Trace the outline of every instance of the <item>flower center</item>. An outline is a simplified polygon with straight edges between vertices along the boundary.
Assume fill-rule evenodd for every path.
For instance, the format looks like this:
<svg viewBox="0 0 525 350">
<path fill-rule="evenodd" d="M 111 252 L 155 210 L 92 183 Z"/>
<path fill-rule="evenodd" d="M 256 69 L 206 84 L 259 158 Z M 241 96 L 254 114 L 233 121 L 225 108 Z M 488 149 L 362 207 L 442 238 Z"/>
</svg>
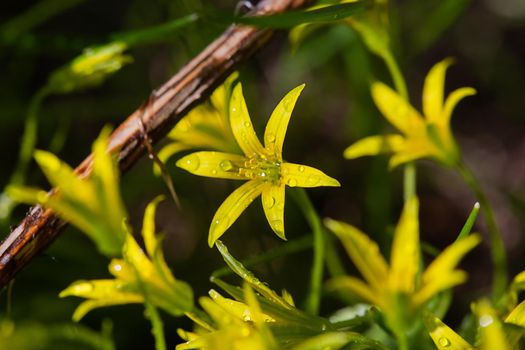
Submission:
<svg viewBox="0 0 525 350">
<path fill-rule="evenodd" d="M 264 181 L 268 181 L 274 183 L 280 182 L 281 174 L 281 161 L 267 159 L 257 155 L 246 159 L 243 165 L 238 168 L 238 174 L 243 177 L 251 179 L 256 179 Z"/>
</svg>

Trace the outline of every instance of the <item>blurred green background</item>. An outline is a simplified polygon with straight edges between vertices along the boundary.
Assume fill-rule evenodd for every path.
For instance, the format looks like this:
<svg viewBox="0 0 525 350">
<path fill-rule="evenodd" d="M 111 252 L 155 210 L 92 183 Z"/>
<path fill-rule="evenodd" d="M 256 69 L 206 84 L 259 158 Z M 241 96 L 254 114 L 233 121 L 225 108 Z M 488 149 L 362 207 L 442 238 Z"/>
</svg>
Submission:
<svg viewBox="0 0 525 350">
<path fill-rule="evenodd" d="M 510 257 L 510 277 L 525 268 L 524 254 L 525 196 L 525 3 L 521 0 L 405 0 L 390 2 L 395 50 L 408 83 L 412 103 L 419 108 L 424 75 L 433 64 L 450 55 L 457 61 L 447 76 L 447 91 L 462 86 L 473 86 L 479 93 L 461 103 L 454 114 L 453 129 L 466 160 L 483 183 L 494 205 Z M 287 135 L 283 156 L 290 161 L 315 166 L 341 181 L 341 189 L 321 188 L 308 191 L 321 215 L 345 220 L 369 233 L 388 251 L 392 228 L 402 204 L 401 170 L 388 171 L 387 158 L 364 158 L 348 162 L 341 157 L 344 148 L 361 137 L 391 130 L 370 101 L 369 84 L 376 78 L 391 83 L 382 62 L 367 51 L 351 28 L 340 24 L 319 29 L 292 51 L 286 31 L 278 32 L 267 46 L 239 68 L 254 125 L 260 134 L 272 109 L 287 91 L 304 82 L 307 86 L 297 105 Z M 0 186 L 7 184 L 16 166 L 19 148 L 30 101 L 53 71 L 80 54 L 85 47 L 108 42 L 117 33 L 149 28 L 193 13 L 234 12 L 235 1 L 163 0 L 102 1 L 98 0 L 3 1 L 0 5 Z M 129 49 L 133 61 L 99 87 L 72 94 L 51 96 L 45 99 L 38 114 L 37 147 L 53 151 L 70 164 L 76 165 L 89 153 L 91 144 L 105 124 L 117 125 L 147 99 L 150 94 L 225 29 L 225 23 L 202 19 L 150 42 Z M 68 322 L 79 299 L 58 299 L 58 292 L 77 279 L 108 278 L 107 261 L 96 252 L 92 243 L 76 230 L 68 227 L 58 240 L 15 279 L 9 303 L 6 289 L 0 295 L 0 318 L 10 317 L 18 327 L 30 322 L 48 325 Z M 157 224 L 166 234 L 165 251 L 175 276 L 191 283 L 197 296 L 205 295 L 212 286 L 208 281 L 209 274 L 223 265 L 218 252 L 207 247 L 208 226 L 215 210 L 238 183 L 196 177 L 175 168 L 173 159 L 167 164 L 182 202 L 182 210 L 168 201 L 159 207 Z M 449 244 L 459 232 L 474 202 L 473 194 L 455 174 L 428 162 L 418 163 L 418 191 L 421 201 L 422 240 L 440 248 Z M 119 348 L 152 348 L 153 340 L 141 306 L 122 306 L 97 310 L 87 315 L 82 323 L 98 332 L 105 320 L 112 320 L 111 334 Z M 257 200 L 223 238 L 237 258 L 244 259 L 282 244 L 266 224 Z M 308 250 L 255 267 L 255 271 L 275 289 L 286 288 L 301 302 L 308 282 L 311 254 Z M 162 179 L 152 176 L 150 159 L 144 159 L 122 178 L 122 191 L 134 227 L 139 228 L 145 206 L 158 193 L 168 193 Z M 470 281 L 456 291 L 455 303 L 447 319 L 452 324 L 459 322 L 473 297 L 488 293 L 490 273 L 489 251 L 486 244 L 467 258 L 463 267 L 469 271 Z M 288 198 L 285 217 L 287 236 L 291 241 L 310 231 L 294 202 Z M 178 342 L 176 327 L 192 328 L 189 322 L 164 315 L 169 347 Z M 27 207 L 19 205 L 9 220 L 4 220 L 0 238 L 4 238 L 25 214 Z M 26 181 L 30 185 L 47 186 L 40 171 L 31 163 Z M 333 298 L 325 298 L 321 313 L 328 314 L 341 305 Z M 485 232 L 482 218 L 475 229 Z"/>
</svg>

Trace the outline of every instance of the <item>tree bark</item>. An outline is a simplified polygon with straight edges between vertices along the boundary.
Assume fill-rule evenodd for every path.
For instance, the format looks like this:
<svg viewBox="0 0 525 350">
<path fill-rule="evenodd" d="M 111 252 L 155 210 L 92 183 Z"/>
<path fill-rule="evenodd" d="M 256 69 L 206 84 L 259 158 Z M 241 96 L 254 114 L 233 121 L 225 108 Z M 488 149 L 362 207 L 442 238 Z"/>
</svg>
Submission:
<svg viewBox="0 0 525 350">
<path fill-rule="evenodd" d="M 120 169 L 124 172 L 131 168 L 146 151 L 145 137 L 147 142 L 155 143 L 164 137 L 180 118 L 210 95 L 215 88 L 243 61 L 249 57 L 268 40 L 272 33 L 270 30 L 238 25 L 232 25 L 220 36 L 162 86 L 153 92 L 150 99 L 141 106 L 116 128 L 109 140 L 109 151 L 116 153 Z M 22 221 L 0 245 L 0 289 L 15 277 L 18 272 L 31 262 L 34 256 L 43 251 L 60 233 L 66 222 L 58 218 L 51 210 L 36 206 L 30 209 Z M 250 14 L 256 15 L 275 14 L 303 6 L 309 0 L 261 0 Z M 75 170 L 78 176 L 85 177 L 90 175 L 92 164 L 92 157 L 90 154 Z"/>
</svg>

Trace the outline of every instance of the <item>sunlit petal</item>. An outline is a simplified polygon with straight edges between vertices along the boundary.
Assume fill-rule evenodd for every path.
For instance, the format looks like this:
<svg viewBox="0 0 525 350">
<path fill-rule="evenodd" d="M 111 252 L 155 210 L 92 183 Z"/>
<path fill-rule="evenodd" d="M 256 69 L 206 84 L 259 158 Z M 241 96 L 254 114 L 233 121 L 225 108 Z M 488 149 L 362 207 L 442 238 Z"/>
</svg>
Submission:
<svg viewBox="0 0 525 350">
<path fill-rule="evenodd" d="M 244 156 L 220 152 L 203 151 L 192 153 L 178 160 L 176 164 L 179 167 L 191 173 L 196 175 L 217 178 L 238 180 L 249 179 L 241 175 L 240 176 L 238 169 L 243 166 L 246 159 Z"/>
<path fill-rule="evenodd" d="M 257 137 L 251 121 L 243 95 L 241 83 L 239 83 L 234 87 L 231 98 L 230 105 L 230 123 L 235 139 L 246 156 L 251 157 L 255 155 L 267 154 Z"/>
<path fill-rule="evenodd" d="M 440 292 L 446 290 L 463 283 L 467 280 L 468 277 L 466 272 L 461 270 L 452 270 L 454 271 L 443 272 L 439 279 L 439 280 L 424 284 L 422 286 L 414 295 L 413 293 L 412 301 L 415 306 L 419 306 L 427 302 L 431 298 Z"/>
<path fill-rule="evenodd" d="M 464 98 L 468 96 L 476 95 L 476 90 L 470 87 L 463 87 L 465 88 L 460 88 L 450 93 L 445 102 L 443 109 L 442 116 L 438 122 L 442 125 L 449 125 L 451 116 L 454 109 L 459 102 Z"/>
<path fill-rule="evenodd" d="M 525 301 L 523 301 L 515 307 L 505 319 L 505 323 L 509 323 L 517 325 L 523 327 L 525 327 Z"/>
<path fill-rule="evenodd" d="M 291 187 L 318 187 L 322 186 L 339 187 L 340 183 L 335 179 L 327 175 L 323 172 L 315 168 L 304 165 L 292 163 L 283 163 L 281 166 L 281 175 L 283 183 Z"/>
<path fill-rule="evenodd" d="M 428 122 L 435 122 L 441 117 L 444 103 L 445 73 L 448 67 L 454 62 L 449 58 L 440 62 L 433 66 L 426 77 L 423 89 L 423 100 L 422 102 L 424 115 Z"/>
<path fill-rule="evenodd" d="M 390 271 L 389 275 L 391 288 L 396 291 L 401 292 L 410 293 L 414 292 L 417 272 L 418 273 L 420 260 L 419 229 L 418 210 L 419 206 L 417 198 L 413 197 L 406 202 L 398 224 L 395 229 L 393 242 L 392 245 Z"/>
<path fill-rule="evenodd" d="M 403 136 L 394 134 L 389 135 L 373 136 L 367 137 L 362 139 L 345 149 L 344 156 L 347 159 L 352 159 L 364 156 L 374 155 L 386 153 L 391 153 L 399 151 L 403 147 L 405 140 Z"/>
<path fill-rule="evenodd" d="M 372 96 L 376 105 L 380 111 L 390 123 L 402 132 L 407 135 L 419 130 L 424 129 L 424 121 L 420 115 L 411 105 L 388 86 L 380 82 L 376 82 L 371 85 Z"/>
<path fill-rule="evenodd" d="M 385 283 L 387 282 L 388 274 L 388 267 L 386 262 L 381 254 L 378 245 L 365 234 L 358 229 L 348 224 L 330 219 L 325 219 L 325 225 L 337 235 L 342 242 L 347 252 L 357 268 L 368 282 L 374 289 L 379 290 L 386 287 Z"/>
<path fill-rule="evenodd" d="M 208 242 L 209 246 L 212 247 L 217 239 L 219 239 L 224 233 L 235 221 L 241 214 L 263 190 L 263 189 L 267 184 L 261 181 L 248 181 L 231 193 L 221 205 L 215 214 L 212 220 L 209 231 Z"/>
<path fill-rule="evenodd" d="M 487 300 L 482 300 L 473 308 L 476 315 L 480 329 L 481 339 L 480 350 L 492 350 L 496 349 L 501 350 L 509 350 L 511 349 L 507 341 L 503 326 L 498 317 L 497 313 Z"/>
<path fill-rule="evenodd" d="M 286 240 L 284 229 L 284 215 L 285 193 L 285 184 L 278 185 L 274 185 L 269 183 L 262 191 L 262 203 L 264 211 L 266 218 L 272 229 L 281 239 Z"/>
<path fill-rule="evenodd" d="M 266 148 L 271 154 L 276 156 L 280 159 L 282 159 L 282 150 L 285 137 L 290 118 L 298 97 L 306 85 L 302 84 L 289 92 L 279 103 L 273 111 L 265 129 L 264 140 L 264 144 Z"/>
</svg>

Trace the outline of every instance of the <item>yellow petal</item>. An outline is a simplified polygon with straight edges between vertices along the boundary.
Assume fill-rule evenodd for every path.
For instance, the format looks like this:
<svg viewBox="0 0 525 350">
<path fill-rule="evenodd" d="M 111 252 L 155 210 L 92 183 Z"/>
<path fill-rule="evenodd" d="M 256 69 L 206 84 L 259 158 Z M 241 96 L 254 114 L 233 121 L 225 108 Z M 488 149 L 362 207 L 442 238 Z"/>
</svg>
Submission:
<svg viewBox="0 0 525 350">
<path fill-rule="evenodd" d="M 339 187 L 340 183 L 335 179 L 327 175 L 321 171 L 315 168 L 299 164 L 289 163 L 281 163 L 281 182 L 291 187 L 318 187 L 322 186 Z"/>
<path fill-rule="evenodd" d="M 453 63 L 452 59 L 448 58 L 443 60 L 432 67 L 425 79 L 422 101 L 424 115 L 428 122 L 435 122 L 439 119 L 443 112 L 444 100 L 445 76 L 447 68 Z"/>
<path fill-rule="evenodd" d="M 459 335 L 441 321 L 440 319 L 429 313 L 424 315 L 424 323 L 434 343 L 439 350 L 470 350 L 475 349 Z"/>
<path fill-rule="evenodd" d="M 398 151 L 402 148 L 405 141 L 404 136 L 393 134 L 392 135 L 376 136 L 372 136 L 361 139 L 344 150 L 344 157 L 347 159 L 353 159 L 364 156 L 375 155 L 385 153 L 393 153 Z"/>
<path fill-rule="evenodd" d="M 511 349 L 507 341 L 505 331 L 504 333 L 502 322 L 500 321 L 496 312 L 487 300 L 482 300 L 475 305 L 474 309 L 480 328 L 481 337 L 480 350 L 492 350 L 496 349 L 501 350 L 509 350 Z"/>
<path fill-rule="evenodd" d="M 424 285 L 413 295 L 412 300 L 413 303 L 416 307 L 425 303 L 431 298 L 440 292 L 446 290 L 463 283 L 467 280 L 467 272 L 460 270 L 454 270 L 443 273 L 440 277 L 438 281 L 428 284 Z"/>
<path fill-rule="evenodd" d="M 432 148 L 420 142 L 412 142 L 409 140 L 405 142 L 404 149 L 395 154 L 390 158 L 389 163 L 389 168 L 393 169 L 402 164 L 419 159 L 433 156 L 435 153 Z"/>
<path fill-rule="evenodd" d="M 388 267 L 386 262 L 380 252 L 376 243 L 369 239 L 369 237 L 358 229 L 348 224 L 330 219 L 325 219 L 325 225 L 336 234 L 343 244 L 350 257 L 357 268 L 374 290 L 380 290 L 386 287 L 388 272 Z"/>
<path fill-rule="evenodd" d="M 443 109 L 441 120 L 437 121 L 442 125 L 449 125 L 451 116 L 455 106 L 465 97 L 477 94 L 476 93 L 476 90 L 472 88 L 468 87 L 463 87 L 465 88 L 460 88 L 450 93 L 445 102 Z"/>
<path fill-rule="evenodd" d="M 525 327 L 525 301 L 523 301 L 517 306 L 516 306 L 506 318 L 504 323 L 509 323 L 517 325 L 523 327 Z"/>
<path fill-rule="evenodd" d="M 349 276 L 340 276 L 328 281 L 326 286 L 328 290 L 333 291 L 341 291 L 350 293 L 357 296 L 363 300 L 373 305 L 380 307 L 384 307 L 384 302 L 379 294 L 379 290 L 373 289 L 362 281 L 356 278 Z"/>
<path fill-rule="evenodd" d="M 240 147 L 247 157 L 252 157 L 256 155 L 267 154 L 257 137 L 252 124 L 243 95 L 241 83 L 239 83 L 234 87 L 231 98 L 230 105 L 230 124 L 236 140 Z"/>
<path fill-rule="evenodd" d="M 219 239 L 224 233 L 237 219 L 240 215 L 252 202 L 260 194 L 267 183 L 260 181 L 248 181 L 248 182 L 239 187 L 233 193 L 229 195 L 216 212 L 212 220 L 209 231 L 208 242 L 209 246 L 212 247 L 217 239 Z"/>
<path fill-rule="evenodd" d="M 381 82 L 376 82 L 371 85 L 372 96 L 378 108 L 385 118 L 394 126 L 406 135 L 424 130 L 424 121 L 420 115 L 409 103 L 390 88 Z"/>
<path fill-rule="evenodd" d="M 398 224 L 395 230 L 391 254 L 391 264 L 389 278 L 390 285 L 393 290 L 406 293 L 412 293 L 415 288 L 416 276 L 418 272 L 420 260 L 418 208 L 419 206 L 417 198 L 413 197 L 406 202 Z"/>
<path fill-rule="evenodd" d="M 240 180 L 244 180 L 249 178 L 241 176 L 238 171 L 240 167 L 243 167 L 246 160 L 244 156 L 227 153 L 203 151 L 201 152 L 194 152 L 178 160 L 176 164 L 179 167 L 195 175 L 217 178 Z"/>
<path fill-rule="evenodd" d="M 166 198 L 160 194 L 152 201 L 148 204 L 145 210 L 142 228 L 142 235 L 144 240 L 144 244 L 147 252 L 150 257 L 154 256 L 158 247 L 159 243 L 156 236 L 155 227 L 155 215 L 156 209 L 158 204 Z"/>
<path fill-rule="evenodd" d="M 227 111 L 229 101 L 231 96 L 232 84 L 237 80 L 239 76 L 238 72 L 233 72 L 224 82 L 224 83 L 217 88 L 212 94 L 210 98 L 213 106 L 218 110 L 221 115 L 228 116 L 228 109 Z M 228 122 L 228 118 L 224 121 Z"/>
<path fill-rule="evenodd" d="M 457 271 L 458 274 L 454 275 L 454 270 L 461 259 L 481 241 L 480 235 L 473 234 L 454 243 L 445 249 L 428 267 L 422 275 L 422 287 L 421 292 L 422 296 L 420 301 L 421 303 L 441 291 L 463 282 L 467 276 L 462 272 Z"/>
<path fill-rule="evenodd" d="M 275 185 L 268 183 L 266 187 L 263 189 L 261 198 L 264 211 L 266 218 L 272 229 L 281 239 L 286 240 L 284 229 L 284 215 L 285 193 L 285 185 Z"/>
<path fill-rule="evenodd" d="M 298 86 L 289 92 L 287 94 L 279 103 L 273 111 L 265 129 L 264 140 L 264 144 L 269 153 L 282 160 L 282 150 L 285 137 L 290 118 L 295 105 L 298 98 L 305 86 L 303 83 L 302 85 Z"/>
</svg>

